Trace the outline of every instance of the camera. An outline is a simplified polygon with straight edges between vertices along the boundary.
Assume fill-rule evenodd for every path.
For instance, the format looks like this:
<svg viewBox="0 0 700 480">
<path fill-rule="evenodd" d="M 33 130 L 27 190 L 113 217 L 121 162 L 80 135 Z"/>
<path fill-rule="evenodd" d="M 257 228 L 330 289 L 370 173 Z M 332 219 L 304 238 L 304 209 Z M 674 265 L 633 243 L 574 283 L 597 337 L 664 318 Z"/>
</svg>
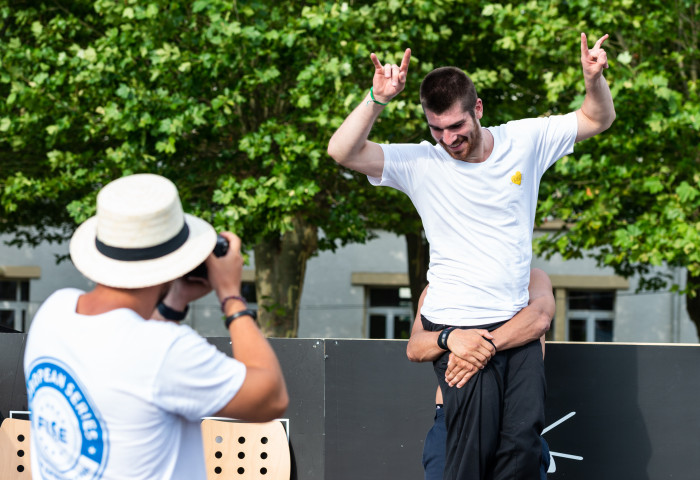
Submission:
<svg viewBox="0 0 700 480">
<path fill-rule="evenodd" d="M 217 235 L 217 238 L 213 253 L 216 257 L 220 257 L 225 256 L 228 250 L 229 246 L 228 241 L 222 235 Z M 187 274 L 186 273 L 185 278 L 191 278 L 195 277 L 197 278 L 208 279 L 208 273 L 205 261 L 196 268 Z"/>
</svg>

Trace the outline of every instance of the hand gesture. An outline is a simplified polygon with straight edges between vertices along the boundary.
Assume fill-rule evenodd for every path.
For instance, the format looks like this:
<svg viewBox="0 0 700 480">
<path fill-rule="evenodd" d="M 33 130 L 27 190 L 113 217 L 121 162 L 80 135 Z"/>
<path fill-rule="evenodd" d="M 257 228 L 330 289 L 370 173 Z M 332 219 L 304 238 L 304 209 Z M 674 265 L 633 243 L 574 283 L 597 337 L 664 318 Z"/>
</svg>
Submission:
<svg viewBox="0 0 700 480">
<path fill-rule="evenodd" d="M 375 67 L 375 71 L 373 79 L 373 93 L 376 100 L 383 103 L 387 103 L 404 89 L 411 55 L 411 49 L 406 49 L 400 66 L 389 64 L 382 66 L 375 54 L 371 53 L 370 57 Z"/>
<path fill-rule="evenodd" d="M 448 339 L 448 344 L 450 351 L 481 370 L 495 354 L 495 347 L 486 339 L 493 339 L 493 337 L 487 330 L 481 329 L 455 329 L 450 335 Z"/>
<path fill-rule="evenodd" d="M 450 387 L 456 386 L 458 388 L 464 386 L 467 382 L 475 373 L 479 371 L 479 368 L 473 364 L 459 357 L 453 353 L 450 353 L 447 367 L 445 375 L 445 380 Z"/>
<path fill-rule="evenodd" d="M 609 68 L 606 51 L 602 47 L 603 42 L 609 37 L 607 33 L 599 39 L 598 39 L 593 48 L 589 50 L 588 47 L 587 38 L 585 33 L 581 33 L 581 61 L 585 80 L 592 80 L 597 78 L 602 74 L 602 70 Z"/>
<path fill-rule="evenodd" d="M 239 237 L 229 232 L 222 232 L 221 234 L 229 243 L 229 247 L 226 255 L 220 257 L 210 254 L 206 261 L 208 272 L 209 282 L 215 290 L 220 300 L 228 296 L 235 295 L 240 295 L 243 260 L 240 250 L 241 246 L 241 241 Z"/>
</svg>

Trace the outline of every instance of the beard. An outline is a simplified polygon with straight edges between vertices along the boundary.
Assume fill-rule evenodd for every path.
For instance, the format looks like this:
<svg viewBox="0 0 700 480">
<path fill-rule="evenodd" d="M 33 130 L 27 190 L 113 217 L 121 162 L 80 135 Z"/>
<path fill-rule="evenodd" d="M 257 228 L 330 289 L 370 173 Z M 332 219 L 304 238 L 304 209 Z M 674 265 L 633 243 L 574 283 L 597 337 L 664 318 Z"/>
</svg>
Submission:
<svg viewBox="0 0 700 480">
<path fill-rule="evenodd" d="M 453 147 L 458 145 L 461 149 L 457 151 L 454 150 L 442 140 L 439 142 L 448 154 L 454 159 L 467 162 L 472 162 L 481 161 L 481 159 L 476 157 L 481 151 L 481 147 L 483 143 L 483 135 L 479 123 L 469 136 L 459 136 L 452 145 Z"/>
</svg>

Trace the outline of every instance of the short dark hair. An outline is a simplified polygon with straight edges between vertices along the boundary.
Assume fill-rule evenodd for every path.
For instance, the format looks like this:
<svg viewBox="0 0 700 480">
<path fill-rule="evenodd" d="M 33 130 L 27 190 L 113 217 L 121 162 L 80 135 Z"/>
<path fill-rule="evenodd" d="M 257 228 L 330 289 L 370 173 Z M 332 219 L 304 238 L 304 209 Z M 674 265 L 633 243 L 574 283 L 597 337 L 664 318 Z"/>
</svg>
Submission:
<svg viewBox="0 0 700 480">
<path fill-rule="evenodd" d="M 420 100 L 423 108 L 431 111 L 437 114 L 441 114 L 453 107 L 456 103 L 460 103 L 463 111 L 468 111 L 473 117 L 476 104 L 478 98 L 475 87 L 471 79 L 460 68 L 447 66 L 435 69 L 426 75 L 421 84 L 420 91 Z"/>
</svg>

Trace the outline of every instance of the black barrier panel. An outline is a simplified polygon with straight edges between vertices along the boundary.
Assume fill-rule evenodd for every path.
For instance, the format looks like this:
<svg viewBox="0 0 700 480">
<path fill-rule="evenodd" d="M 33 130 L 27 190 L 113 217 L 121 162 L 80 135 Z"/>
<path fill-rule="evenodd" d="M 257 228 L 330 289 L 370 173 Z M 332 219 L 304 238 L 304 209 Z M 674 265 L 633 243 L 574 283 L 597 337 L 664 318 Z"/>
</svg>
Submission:
<svg viewBox="0 0 700 480">
<path fill-rule="evenodd" d="M 406 341 L 348 340 L 326 340 L 326 459 L 325 478 L 329 480 L 387 480 L 391 479 L 418 480 L 423 478 L 421 459 L 424 438 L 433 421 L 437 383 L 431 364 L 416 364 L 408 361 L 406 355 Z"/>
<path fill-rule="evenodd" d="M 696 480 L 700 478 L 700 370 L 700 346 L 674 346 L 591 344 L 548 344 L 545 363 L 548 383 L 547 426 L 567 418 L 544 435 L 552 450 L 575 458 L 555 455 L 556 472 L 550 474 L 550 478 L 582 480 L 603 479 L 655 480 L 664 479 Z"/>
<path fill-rule="evenodd" d="M 3 417 L 8 417 L 11 410 L 22 411 L 27 411 L 27 395 L 25 387 L 23 368 L 23 355 L 26 338 L 26 334 L 14 333 L 0 333 L 0 411 Z"/>
<path fill-rule="evenodd" d="M 292 458 L 291 480 L 301 479 L 306 480 L 323 480 L 325 440 L 324 429 L 324 385 L 326 381 L 324 356 L 325 341 L 318 339 L 281 339 L 273 338 L 269 340 L 281 364 L 290 399 L 290 403 L 284 418 L 289 418 L 290 450 Z M 207 339 L 226 354 L 231 355 L 230 338 L 219 337 Z"/>
<path fill-rule="evenodd" d="M 700 346 L 565 344 L 552 343 L 547 345 L 546 368 L 548 387 L 546 422 L 552 428 L 543 434 L 553 452 L 556 471 L 549 474 L 549 479 L 598 480 L 698 480 L 700 476 Z M 281 362 L 290 395 L 290 405 L 286 415 L 290 420 L 290 442 L 292 451 L 293 479 L 313 480 L 374 479 L 422 479 L 421 452 L 425 435 L 432 422 L 436 381 L 430 364 L 412 364 L 405 359 L 406 341 L 388 340 L 270 339 Z M 7 417 L 9 411 L 27 409 L 21 358 L 26 338 L 25 334 L 0 334 L 0 412 Z M 226 354 L 231 352 L 228 337 L 208 339 Z"/>
</svg>

